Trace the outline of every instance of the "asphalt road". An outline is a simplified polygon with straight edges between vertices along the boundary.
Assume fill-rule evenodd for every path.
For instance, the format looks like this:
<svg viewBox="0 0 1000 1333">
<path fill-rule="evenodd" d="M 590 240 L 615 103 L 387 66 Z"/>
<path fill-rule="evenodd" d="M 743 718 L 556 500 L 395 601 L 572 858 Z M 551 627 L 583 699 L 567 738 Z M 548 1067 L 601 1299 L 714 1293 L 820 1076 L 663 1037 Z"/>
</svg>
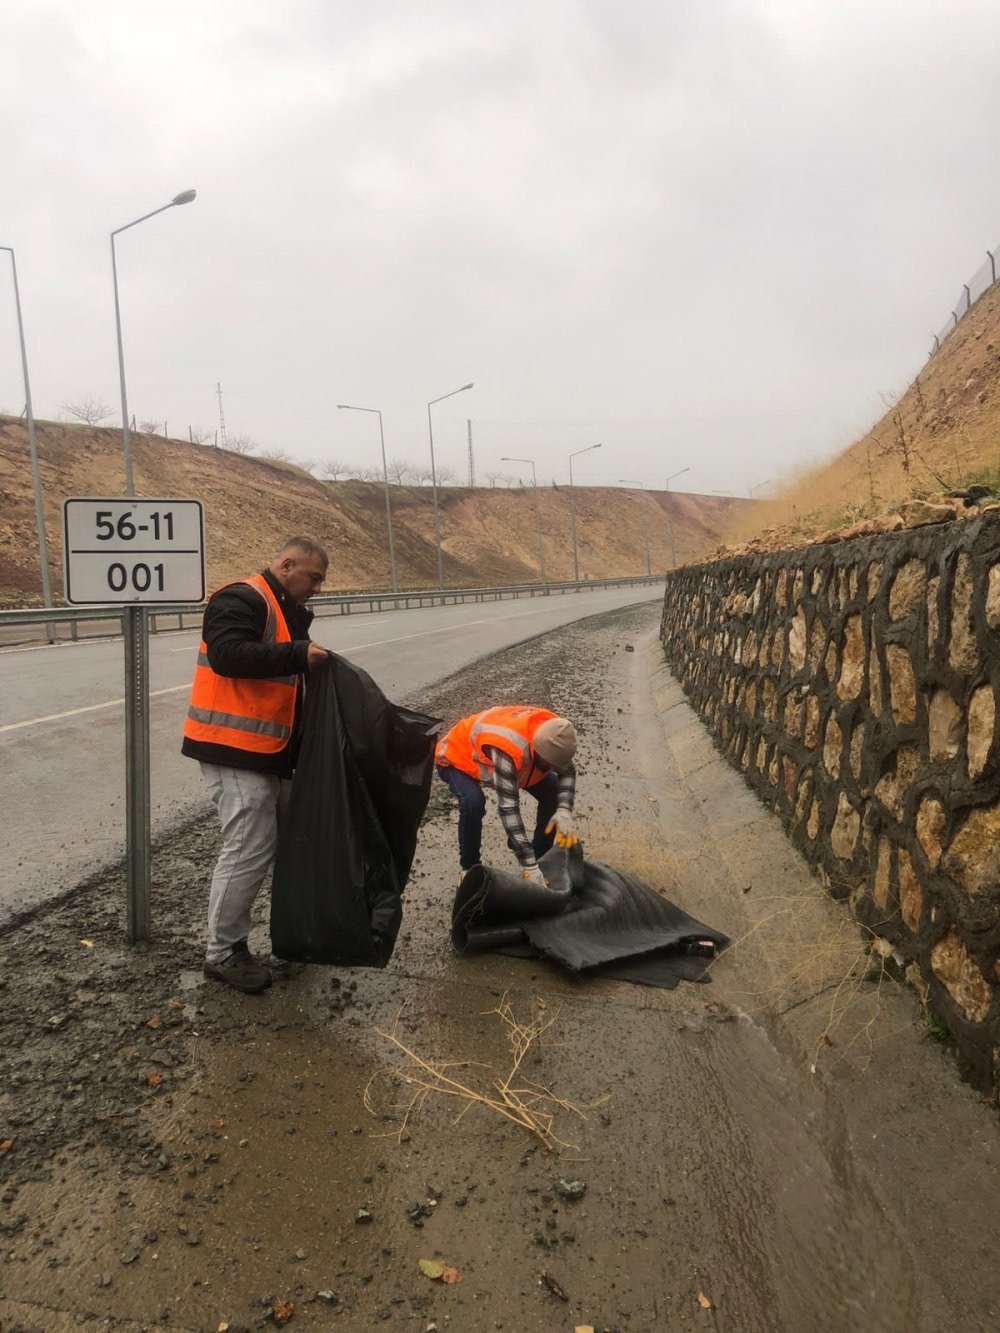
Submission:
<svg viewBox="0 0 1000 1333">
<path fill-rule="evenodd" d="M 0 806 L 5 822 L 0 838 L 0 920 L 55 896 L 124 855 L 125 790 L 122 641 L 108 640 L 0 650 Z M 312 637 L 367 669 L 388 696 L 404 704 L 420 690 L 491 653 L 589 615 L 661 597 L 660 589 L 639 586 L 549 599 L 482 603 L 316 619 Z M 152 832 L 155 838 L 206 806 L 197 766 L 178 752 L 198 633 L 187 631 L 153 638 L 150 650 L 150 731 Z"/>
</svg>

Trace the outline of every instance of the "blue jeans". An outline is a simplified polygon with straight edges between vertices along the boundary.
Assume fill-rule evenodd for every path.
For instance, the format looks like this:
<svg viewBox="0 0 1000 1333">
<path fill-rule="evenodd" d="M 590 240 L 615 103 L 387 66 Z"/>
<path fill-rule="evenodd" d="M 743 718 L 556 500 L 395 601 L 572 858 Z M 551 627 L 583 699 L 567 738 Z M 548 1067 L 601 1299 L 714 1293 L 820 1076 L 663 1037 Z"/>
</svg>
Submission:
<svg viewBox="0 0 1000 1333">
<path fill-rule="evenodd" d="M 451 765 L 437 766 L 438 776 L 443 780 L 458 800 L 459 810 L 458 835 L 461 869 L 465 871 L 480 863 L 482 828 L 486 805 L 485 796 L 480 782 Z M 545 834 L 545 827 L 557 809 L 559 778 L 553 771 L 524 791 L 537 801 L 536 825 L 531 845 L 537 860 L 553 845 L 554 834 Z"/>
</svg>

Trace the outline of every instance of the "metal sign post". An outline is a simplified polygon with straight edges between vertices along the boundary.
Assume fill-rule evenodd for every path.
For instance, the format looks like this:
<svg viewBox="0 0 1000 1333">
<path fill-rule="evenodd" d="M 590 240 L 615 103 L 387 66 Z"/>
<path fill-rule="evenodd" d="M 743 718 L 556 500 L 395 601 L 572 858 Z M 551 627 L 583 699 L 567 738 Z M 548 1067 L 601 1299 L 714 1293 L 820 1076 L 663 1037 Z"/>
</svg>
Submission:
<svg viewBox="0 0 1000 1333">
<path fill-rule="evenodd" d="M 64 584 L 66 599 L 72 604 L 123 604 L 126 767 L 127 934 L 130 945 L 150 938 L 149 624 L 147 606 L 162 602 L 201 602 L 205 594 L 203 515 L 199 500 L 113 498 L 76 498 L 64 500 Z"/>
</svg>

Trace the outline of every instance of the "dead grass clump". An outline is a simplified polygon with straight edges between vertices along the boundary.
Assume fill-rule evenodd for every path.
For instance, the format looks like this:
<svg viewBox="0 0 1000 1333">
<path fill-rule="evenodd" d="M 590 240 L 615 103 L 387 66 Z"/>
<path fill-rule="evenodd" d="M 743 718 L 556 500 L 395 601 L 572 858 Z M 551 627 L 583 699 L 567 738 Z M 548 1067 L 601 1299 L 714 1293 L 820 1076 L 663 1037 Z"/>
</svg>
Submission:
<svg viewBox="0 0 1000 1333">
<path fill-rule="evenodd" d="M 859 1044 L 864 1048 L 866 1064 L 874 1050 L 873 1033 L 879 1018 L 882 983 L 895 980 L 891 967 L 895 959 L 890 943 L 874 930 L 857 920 L 844 905 L 820 898 L 817 894 L 778 895 L 756 900 L 755 909 L 766 905 L 764 913 L 743 935 L 732 941 L 724 956 L 737 963 L 741 953 L 755 947 L 747 969 L 762 973 L 760 950 L 767 956 L 767 977 L 761 986 L 741 993 L 747 1006 L 781 1017 L 807 1004 L 814 1003 L 820 1026 L 813 1040 L 813 1072 L 821 1061 L 829 1068 L 844 1060 Z M 824 922 L 817 922 L 817 911 L 823 909 Z"/>
<path fill-rule="evenodd" d="M 401 1009 L 391 1031 L 375 1030 L 403 1056 L 403 1061 L 374 1073 L 364 1091 L 364 1104 L 371 1114 L 381 1117 L 387 1113 L 401 1117 L 394 1136 L 400 1137 L 428 1097 L 434 1095 L 451 1098 L 462 1104 L 453 1122 L 457 1124 L 472 1106 L 482 1106 L 528 1131 L 548 1150 L 576 1147 L 555 1134 L 556 1117 L 562 1112 L 586 1120 L 586 1113 L 607 1100 L 607 1096 L 583 1107 L 524 1077 L 521 1069 L 529 1052 L 549 1044 L 543 1040 L 559 1017 L 559 1010 L 548 1016 L 546 1002 L 539 998 L 536 1002 L 537 1013 L 528 1019 L 518 1019 L 505 993 L 496 1009 L 484 1011 L 486 1016 L 496 1016 L 505 1030 L 512 1058 L 506 1073 L 480 1061 L 452 1061 L 421 1055 L 402 1041 L 397 1034 Z"/>
</svg>

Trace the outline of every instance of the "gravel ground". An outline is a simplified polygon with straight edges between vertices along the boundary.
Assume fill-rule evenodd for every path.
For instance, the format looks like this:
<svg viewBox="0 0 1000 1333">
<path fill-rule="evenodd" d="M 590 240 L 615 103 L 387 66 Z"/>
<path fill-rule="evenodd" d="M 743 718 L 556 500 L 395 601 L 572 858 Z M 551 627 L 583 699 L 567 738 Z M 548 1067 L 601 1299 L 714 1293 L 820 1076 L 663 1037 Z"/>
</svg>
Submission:
<svg viewBox="0 0 1000 1333">
<path fill-rule="evenodd" d="M 857 1009 L 830 1030 L 830 977 L 789 970 L 809 910 L 809 938 L 832 941 L 824 955 L 856 956 L 840 915 L 794 862 L 777 868 L 772 823 L 730 786 L 723 813 L 705 780 L 734 783 L 689 717 L 665 746 L 663 729 L 687 713 L 679 698 L 649 694 L 654 606 L 591 618 L 482 662 L 406 703 L 450 720 L 489 703 L 529 701 L 573 717 L 581 737 L 578 805 L 588 846 L 746 944 L 720 959 L 713 986 L 662 992 L 612 982 L 577 983 L 536 960 L 453 957 L 447 931 L 458 872 L 452 800 L 435 780 L 393 960 L 385 971 L 280 966 L 271 992 L 248 998 L 203 981 L 200 970 L 207 879 L 217 844 L 214 816 L 198 821 L 154 850 L 153 943 L 130 951 L 124 944 L 124 871 L 115 867 L 16 923 L 0 943 L 0 1330 L 269 1328 L 515 1330 L 830 1329 L 990 1329 L 1000 1324 L 1000 1295 L 989 1241 L 998 1173 L 990 1112 L 956 1081 L 947 1057 L 920 1040 L 919 1018 L 907 993 L 856 986 Z M 531 1045 L 523 1071 L 557 1097 L 554 1150 L 483 1107 L 431 1095 L 408 1116 L 399 1052 L 384 1033 L 469 1081 L 510 1069 L 507 1033 L 496 1011 L 507 996 L 521 1023 L 553 1022 Z M 760 891 L 780 874 L 796 875 L 806 908 L 778 927 Z M 967 1164 L 933 1167 L 943 1115 L 952 1117 L 944 1142 L 975 1143 Z M 442 1259 L 462 1276 L 455 1286 L 422 1275 L 419 1260 Z M 495 813 L 488 817 L 485 860 L 508 864 Z M 810 1065 L 822 1033 L 839 1055 L 826 1075 Z M 266 894 L 261 895 L 251 945 L 266 953 Z M 702 746 L 684 778 L 669 757 Z"/>
</svg>

